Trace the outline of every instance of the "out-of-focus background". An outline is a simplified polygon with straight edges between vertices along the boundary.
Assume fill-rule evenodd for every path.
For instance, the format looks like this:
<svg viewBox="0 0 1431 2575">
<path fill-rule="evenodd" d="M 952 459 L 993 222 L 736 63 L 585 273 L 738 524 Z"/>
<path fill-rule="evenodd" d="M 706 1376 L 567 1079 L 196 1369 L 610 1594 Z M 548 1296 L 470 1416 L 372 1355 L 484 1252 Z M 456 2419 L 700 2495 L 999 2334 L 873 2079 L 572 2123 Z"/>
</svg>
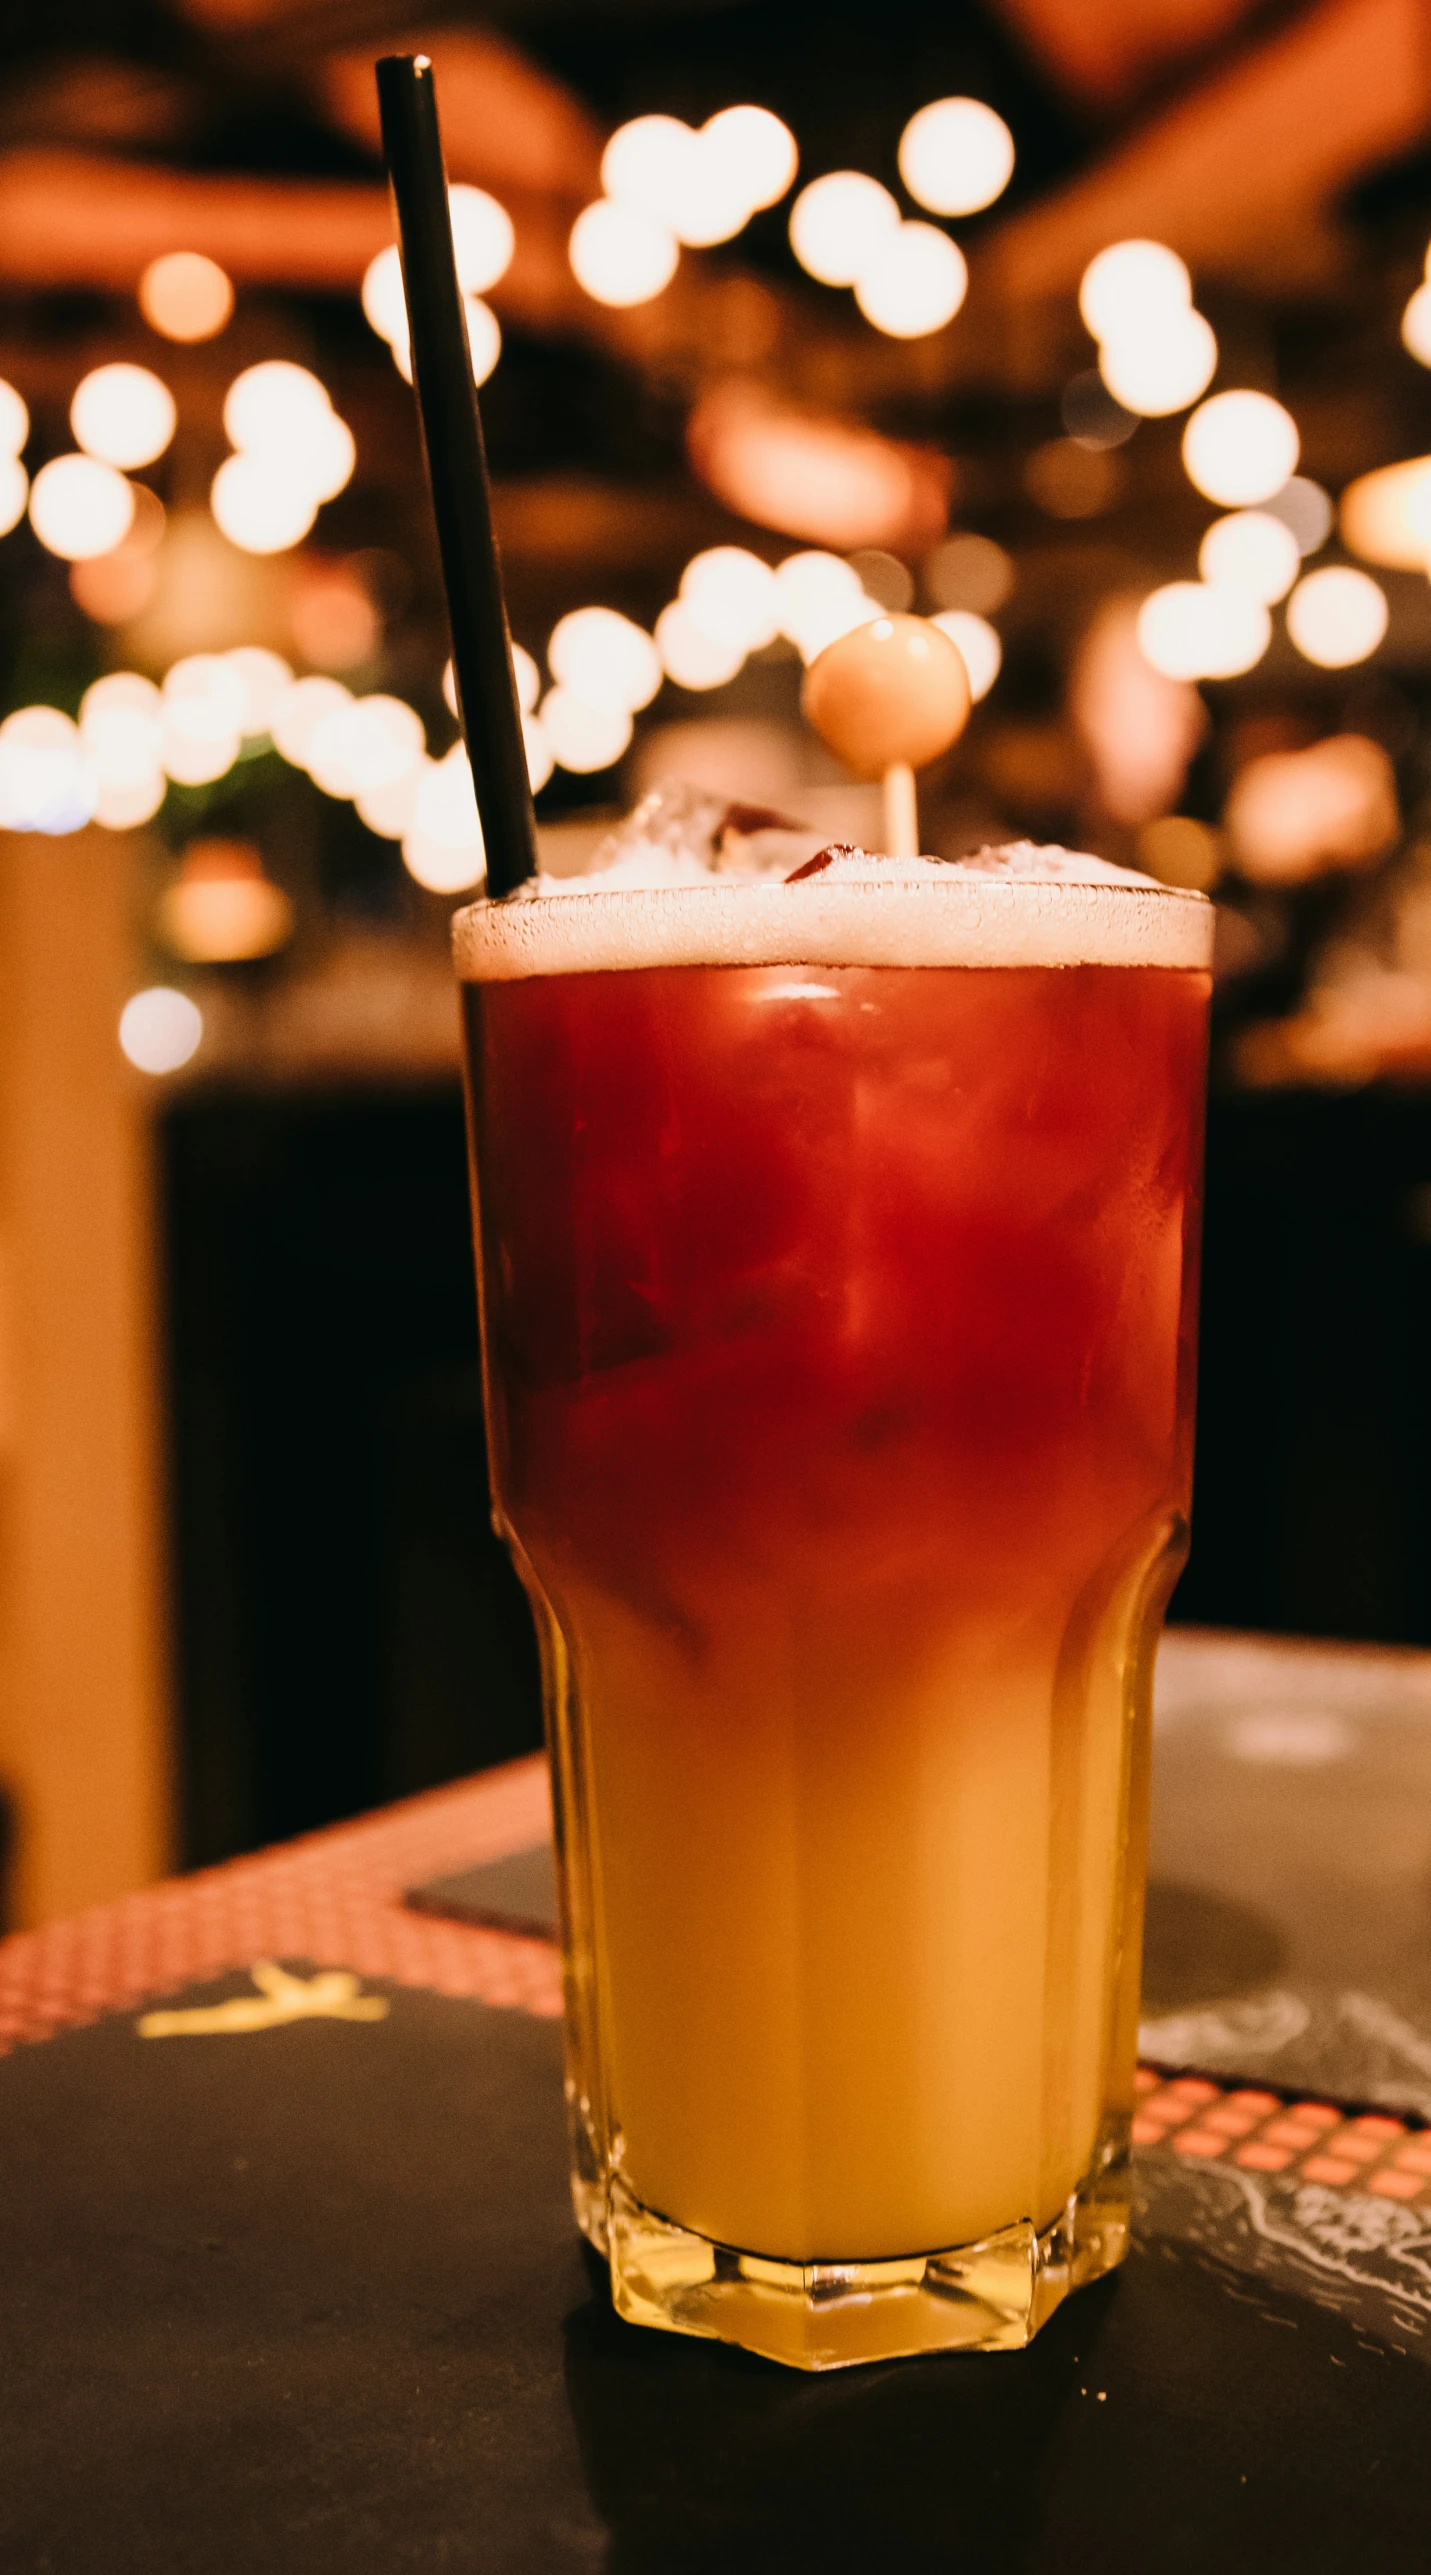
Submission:
<svg viewBox="0 0 1431 2575">
<path fill-rule="evenodd" d="M 645 787 L 675 776 L 855 837 L 876 821 L 797 720 L 803 661 L 880 605 L 945 617 L 979 701 L 965 740 L 922 785 L 924 845 L 947 856 L 1011 834 L 1061 838 L 1216 895 L 1219 938 L 1196 1546 L 1173 1615 L 1263 1629 L 1431 1643 L 1431 47 L 1422 0 L 883 0 L 525 0 L 413 22 L 382 0 L 49 0 L 0 31 L 0 1737 L 6 1921 L 27 1924 L 505 1758 L 538 1739 L 535 1657 L 521 1595 L 488 1527 L 447 918 L 483 870 L 470 778 L 444 691 L 445 631 L 420 463 L 370 64 L 385 49 L 433 53 L 547 864 L 567 868 Z"/>
</svg>

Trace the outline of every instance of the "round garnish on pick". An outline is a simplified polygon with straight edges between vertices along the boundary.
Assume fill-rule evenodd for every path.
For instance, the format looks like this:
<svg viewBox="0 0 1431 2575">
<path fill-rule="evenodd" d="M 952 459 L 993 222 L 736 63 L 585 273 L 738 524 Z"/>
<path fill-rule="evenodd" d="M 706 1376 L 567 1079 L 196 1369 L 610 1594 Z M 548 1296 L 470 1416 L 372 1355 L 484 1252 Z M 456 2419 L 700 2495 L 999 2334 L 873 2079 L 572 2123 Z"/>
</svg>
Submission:
<svg viewBox="0 0 1431 2575">
<path fill-rule="evenodd" d="M 833 754 L 858 775 L 875 779 L 898 766 L 917 770 L 949 748 L 961 735 L 971 710 L 970 688 L 963 659 L 949 637 L 928 621 L 911 615 L 891 614 L 879 617 L 831 642 L 812 662 L 803 684 L 801 709 Z"/>
</svg>

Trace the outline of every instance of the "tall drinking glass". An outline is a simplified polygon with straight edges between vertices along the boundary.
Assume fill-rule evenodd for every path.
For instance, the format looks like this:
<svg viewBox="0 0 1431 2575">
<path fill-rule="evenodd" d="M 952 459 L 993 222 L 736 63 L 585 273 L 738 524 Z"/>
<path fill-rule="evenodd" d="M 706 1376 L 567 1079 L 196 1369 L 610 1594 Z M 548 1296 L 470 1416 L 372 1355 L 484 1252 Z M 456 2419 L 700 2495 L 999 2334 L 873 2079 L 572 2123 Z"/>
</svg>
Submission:
<svg viewBox="0 0 1431 2575">
<path fill-rule="evenodd" d="M 1013 2347 L 1124 2252 L 1143 1898 L 1152 1659 L 1163 1607 L 1187 1548 L 1210 907 L 1113 871 L 1069 882 L 1054 854 L 1025 875 L 990 865 L 779 884 L 570 891 L 476 904 L 458 917 L 495 1517 L 532 1600 L 542 1646 L 563 1918 L 572 2171 L 578 2222 L 609 2259 L 616 2307 L 630 2320 L 729 2340 L 807 2369 L 944 2348 Z"/>
</svg>

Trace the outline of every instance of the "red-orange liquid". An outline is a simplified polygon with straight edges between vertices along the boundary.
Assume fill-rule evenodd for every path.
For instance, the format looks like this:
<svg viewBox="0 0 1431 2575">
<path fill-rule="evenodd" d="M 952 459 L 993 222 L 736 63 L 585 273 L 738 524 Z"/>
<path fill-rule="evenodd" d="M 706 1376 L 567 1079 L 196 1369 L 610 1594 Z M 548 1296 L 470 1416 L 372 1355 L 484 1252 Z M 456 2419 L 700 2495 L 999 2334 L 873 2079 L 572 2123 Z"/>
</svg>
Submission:
<svg viewBox="0 0 1431 2575">
<path fill-rule="evenodd" d="M 718 2241 L 789 2259 L 863 2259 L 970 2242 L 1022 2218 L 1050 2222 L 1130 2093 L 1141 1887 L 1134 1705 L 1184 1535 L 1190 1483 L 1194 1297 L 1207 977 L 1153 967 L 740 969 L 721 965 L 561 975 L 467 987 L 494 1491 L 569 1676 L 569 1836 L 595 2027 L 585 2042 L 597 2140 L 648 2207 Z"/>
</svg>

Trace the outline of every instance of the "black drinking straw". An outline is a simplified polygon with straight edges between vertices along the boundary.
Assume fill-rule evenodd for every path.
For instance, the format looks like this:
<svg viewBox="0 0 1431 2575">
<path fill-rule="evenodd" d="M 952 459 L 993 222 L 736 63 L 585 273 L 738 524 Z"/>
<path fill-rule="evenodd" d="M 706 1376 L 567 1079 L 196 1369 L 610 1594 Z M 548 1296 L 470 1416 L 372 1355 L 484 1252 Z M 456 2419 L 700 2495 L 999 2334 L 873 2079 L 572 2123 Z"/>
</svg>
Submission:
<svg viewBox="0 0 1431 2575">
<path fill-rule="evenodd" d="M 501 896 L 538 871 L 536 830 L 492 515 L 488 477 L 463 303 L 457 277 L 431 60 L 421 55 L 384 57 L 376 65 L 382 136 L 395 215 L 410 329 L 413 373 L 449 616 L 456 693 L 485 841 L 488 894 Z"/>
</svg>

